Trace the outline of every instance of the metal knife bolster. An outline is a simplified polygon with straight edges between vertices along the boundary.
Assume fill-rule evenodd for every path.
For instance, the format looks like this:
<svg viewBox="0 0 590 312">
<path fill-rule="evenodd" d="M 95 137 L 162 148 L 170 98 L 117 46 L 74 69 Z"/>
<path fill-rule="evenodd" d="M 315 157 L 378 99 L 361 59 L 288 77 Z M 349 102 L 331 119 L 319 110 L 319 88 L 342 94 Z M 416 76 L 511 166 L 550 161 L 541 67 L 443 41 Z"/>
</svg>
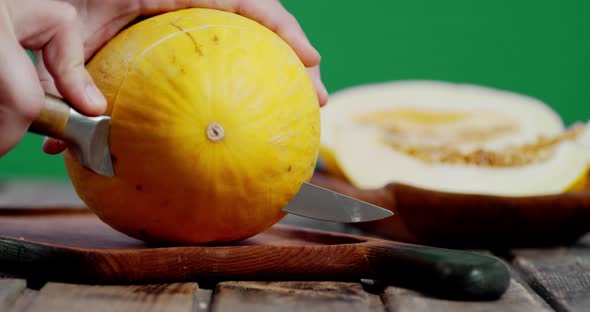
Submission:
<svg viewBox="0 0 590 312">
<path fill-rule="evenodd" d="M 28 130 L 30 132 L 66 141 L 69 145 L 73 147 L 82 166 L 86 167 L 101 175 L 110 176 L 114 175 L 108 140 L 109 136 L 110 117 L 106 116 L 88 117 L 77 112 L 73 109 L 61 99 L 50 95 L 46 95 L 44 106 L 38 118 L 33 121 Z"/>
<path fill-rule="evenodd" d="M 109 136 L 110 117 L 106 116 L 88 117 L 82 115 L 70 108 L 70 117 L 64 131 L 64 138 L 71 142 L 75 142 L 74 146 L 79 160 L 83 166 L 87 167 L 100 174 L 107 176 L 114 176 L 114 172 L 108 140 Z"/>
</svg>

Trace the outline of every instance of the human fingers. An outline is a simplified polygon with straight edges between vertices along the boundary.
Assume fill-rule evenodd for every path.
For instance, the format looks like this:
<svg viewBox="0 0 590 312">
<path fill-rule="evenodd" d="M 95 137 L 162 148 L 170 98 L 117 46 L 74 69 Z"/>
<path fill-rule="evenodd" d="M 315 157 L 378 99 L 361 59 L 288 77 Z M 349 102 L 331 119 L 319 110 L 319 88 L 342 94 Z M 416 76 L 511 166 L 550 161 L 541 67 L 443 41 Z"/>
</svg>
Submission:
<svg viewBox="0 0 590 312">
<path fill-rule="evenodd" d="M 276 33 L 292 47 L 308 70 L 313 81 L 318 97 L 321 106 L 326 105 L 328 98 L 328 94 L 324 85 L 321 79 L 319 67 L 321 57 L 319 53 L 311 44 L 297 20 L 293 15 L 288 12 L 278 0 L 163 0 L 144 0 L 139 1 L 140 5 L 138 9 L 141 15 L 149 15 L 191 7 L 201 7 L 222 10 L 239 14 L 256 21 L 260 23 Z"/>
<path fill-rule="evenodd" d="M 64 151 L 67 147 L 68 146 L 67 142 L 49 137 L 45 137 L 42 147 L 44 152 L 51 155 L 55 155 L 60 153 Z"/>
<path fill-rule="evenodd" d="M 195 7 L 217 9 L 239 14 L 256 21 L 260 23 L 276 33 L 291 46 L 298 55 L 306 67 L 311 67 L 320 63 L 321 57 L 319 53 L 311 44 L 297 20 L 293 15 L 288 12 L 278 0 L 145 0 L 137 2 L 139 6 L 138 10 L 141 15 L 151 15 L 184 8 Z"/>
<path fill-rule="evenodd" d="M 313 67 L 320 63 L 321 57 L 318 51 L 311 44 L 296 18 L 284 8 L 282 4 L 277 0 L 240 0 L 237 13 L 257 21 L 264 25 L 271 30 L 276 33 L 290 45 L 299 56 L 306 67 Z"/>
<path fill-rule="evenodd" d="M 36 59 L 35 66 L 39 77 L 39 81 L 42 87 L 46 93 L 59 97 L 61 96 L 55 85 L 55 83 L 51 75 L 47 70 L 45 66 L 43 60 L 41 51 L 36 51 L 34 55 L 35 55 Z M 44 137 L 42 148 L 45 153 L 52 155 L 58 154 L 62 152 L 67 148 L 68 144 L 63 141 L 49 137 Z"/>
<path fill-rule="evenodd" d="M 23 47 L 33 50 L 39 50 L 45 66 L 55 81 L 56 88 L 71 105 L 81 112 L 90 115 L 96 115 L 102 113 L 106 107 L 106 102 L 92 81 L 90 76 L 84 67 L 84 50 L 76 8 L 67 2 L 53 0 L 39 1 L 24 0 L 18 1 L 10 1 L 16 8 L 12 17 L 16 37 Z"/>
<path fill-rule="evenodd" d="M 318 99 L 320 106 L 323 106 L 327 104 L 329 96 L 327 90 L 324 85 L 321 78 L 320 67 L 321 66 L 317 65 L 307 69 L 309 75 L 316 91 L 318 98 Z"/>
<path fill-rule="evenodd" d="M 44 97 L 43 91 L 39 83 L 33 66 L 28 56 L 13 36 L 7 33 L 5 27 L 0 27 L 0 60 L 0 100 L 0 157 L 15 147 L 25 134 L 31 122 L 40 112 Z"/>
<path fill-rule="evenodd" d="M 84 53 L 83 40 L 80 33 L 76 9 L 70 4 L 59 1 L 49 1 L 43 2 L 43 8 L 34 7 L 35 1 L 21 1 L 13 12 L 12 20 L 14 25 L 16 39 L 25 47 L 36 50 L 38 80 L 45 92 L 58 96 L 64 96 L 76 110 L 89 115 L 97 115 L 103 112 L 106 107 L 106 101 L 94 84 L 90 76 L 84 67 Z M 44 151 L 53 154 L 61 152 L 66 146 L 65 142 L 49 139 L 44 144 Z M 43 16 L 38 16 L 41 11 Z"/>
</svg>

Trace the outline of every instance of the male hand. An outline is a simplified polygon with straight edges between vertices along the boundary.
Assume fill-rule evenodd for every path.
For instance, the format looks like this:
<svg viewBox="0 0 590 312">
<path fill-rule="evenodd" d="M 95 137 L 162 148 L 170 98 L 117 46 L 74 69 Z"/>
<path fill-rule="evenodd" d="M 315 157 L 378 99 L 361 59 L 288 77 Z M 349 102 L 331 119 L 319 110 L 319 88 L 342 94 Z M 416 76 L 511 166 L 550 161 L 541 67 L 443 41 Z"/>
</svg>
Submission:
<svg viewBox="0 0 590 312">
<path fill-rule="evenodd" d="M 106 101 L 91 79 L 84 67 L 84 59 L 83 38 L 80 32 L 75 8 L 68 3 L 53 1 L 19 0 L 2 0 L 0 4 L 0 148 L 0 157 L 7 153 L 22 139 L 32 120 L 38 116 L 44 103 L 44 91 L 34 67 L 24 48 L 41 51 L 46 72 L 56 78 L 52 85 L 55 91 L 59 91 L 72 105 L 76 109 L 82 113 L 89 115 L 101 114 L 106 107 Z"/>
</svg>

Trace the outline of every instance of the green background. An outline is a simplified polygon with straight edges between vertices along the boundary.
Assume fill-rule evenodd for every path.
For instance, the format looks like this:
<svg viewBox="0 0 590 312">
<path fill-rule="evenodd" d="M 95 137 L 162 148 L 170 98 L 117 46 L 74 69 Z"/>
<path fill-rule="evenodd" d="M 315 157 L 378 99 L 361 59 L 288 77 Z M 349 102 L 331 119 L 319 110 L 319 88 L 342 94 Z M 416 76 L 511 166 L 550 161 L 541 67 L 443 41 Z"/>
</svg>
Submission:
<svg viewBox="0 0 590 312">
<path fill-rule="evenodd" d="M 475 83 L 524 93 L 545 101 L 561 114 L 566 123 L 590 118 L 590 20 L 587 15 L 590 10 L 590 1 L 530 1 L 416 0 L 346 1 L 324 0 L 288 0 L 282 2 L 298 19 L 312 42 L 322 54 L 322 75 L 329 92 L 362 83 L 402 79 L 431 79 Z M 0 177 L 46 177 L 60 179 L 67 178 L 61 157 L 44 155 L 41 150 L 41 137 L 28 135 L 16 148 L 0 160 Z"/>
</svg>

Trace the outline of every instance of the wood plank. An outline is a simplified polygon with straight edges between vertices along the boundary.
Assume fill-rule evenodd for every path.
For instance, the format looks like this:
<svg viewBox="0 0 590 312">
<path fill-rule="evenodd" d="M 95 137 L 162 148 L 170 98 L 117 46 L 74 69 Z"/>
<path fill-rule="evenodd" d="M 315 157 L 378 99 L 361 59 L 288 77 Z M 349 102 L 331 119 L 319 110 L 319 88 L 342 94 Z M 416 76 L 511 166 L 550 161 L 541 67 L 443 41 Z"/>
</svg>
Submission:
<svg viewBox="0 0 590 312">
<path fill-rule="evenodd" d="M 533 289 L 538 293 L 555 309 L 559 311 L 588 311 L 590 304 L 590 249 L 586 248 L 558 248 L 547 250 L 518 250 L 512 251 L 515 257 L 513 261 L 515 267 L 522 272 L 523 276 Z"/>
<path fill-rule="evenodd" d="M 298 311 L 308 312 L 315 311 L 383 311 L 382 305 L 375 304 L 375 300 L 380 301 L 377 296 L 364 291 L 360 283 L 328 282 L 222 282 L 217 287 L 213 298 L 212 311 L 231 311 L 241 312 L 252 311 L 256 312 L 275 311 L 287 312 Z"/>
<path fill-rule="evenodd" d="M 511 266 L 511 272 L 513 279 L 525 289 L 529 294 L 532 299 L 543 306 L 545 310 L 549 310 L 553 311 L 554 309 L 529 285 L 523 276 L 521 271 Z"/>
<path fill-rule="evenodd" d="M 585 248 L 590 248 L 590 233 L 581 238 L 577 245 L 580 247 Z"/>
<path fill-rule="evenodd" d="M 122 311 L 155 311 L 188 312 L 192 311 L 193 305 L 194 291 L 198 288 L 195 283 L 154 284 L 121 286 L 111 286 L 81 285 L 61 283 L 47 283 L 39 292 L 26 311 L 107 311 L 111 312 Z"/>
<path fill-rule="evenodd" d="M 29 288 L 25 288 L 20 294 L 16 300 L 10 308 L 5 311 L 8 312 L 15 312 L 26 311 L 31 303 L 37 295 L 38 291 Z"/>
<path fill-rule="evenodd" d="M 431 312 L 442 311 L 473 311 L 477 312 L 490 311 L 553 311 L 550 306 L 537 295 L 513 268 L 509 266 L 511 276 L 509 288 L 503 296 L 497 300 L 489 301 L 467 301 L 449 300 L 442 298 L 435 298 L 430 295 L 426 295 L 413 290 L 395 287 L 388 287 L 381 293 L 381 298 L 387 311 L 427 311 Z M 489 251 L 483 250 L 469 250 L 484 255 L 493 255 Z M 501 261 L 508 264 L 506 261 L 500 258 Z"/>
<path fill-rule="evenodd" d="M 213 295 L 213 291 L 210 289 L 201 288 L 199 287 L 194 293 L 193 309 L 191 310 L 194 312 L 207 312 L 211 310 L 211 303 Z"/>
<path fill-rule="evenodd" d="M 26 287 L 26 281 L 22 279 L 10 278 L 0 278 L 0 311 L 6 311 L 12 307 Z"/>
<path fill-rule="evenodd" d="M 491 301 L 460 301 L 448 300 L 425 296 L 417 292 L 412 290 L 394 287 L 388 287 L 381 296 L 387 311 L 397 311 L 401 312 L 410 311 L 448 312 L 463 311 L 483 312 L 492 311 L 504 312 L 517 311 L 553 311 L 532 293 L 528 291 L 524 285 L 512 278 L 509 289 L 500 299 Z"/>
</svg>

